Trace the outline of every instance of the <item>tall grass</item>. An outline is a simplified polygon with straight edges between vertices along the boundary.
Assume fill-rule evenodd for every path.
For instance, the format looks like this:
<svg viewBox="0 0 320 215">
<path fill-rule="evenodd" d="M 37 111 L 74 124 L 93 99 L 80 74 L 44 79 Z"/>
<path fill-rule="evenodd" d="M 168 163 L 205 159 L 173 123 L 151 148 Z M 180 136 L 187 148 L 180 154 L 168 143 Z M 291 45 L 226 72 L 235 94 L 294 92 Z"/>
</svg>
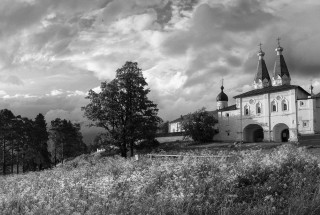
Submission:
<svg viewBox="0 0 320 215">
<path fill-rule="evenodd" d="M 320 214 L 320 197 L 319 190 L 320 169 L 317 160 L 303 149 L 288 145 L 284 145 L 267 154 L 261 151 L 250 151 L 232 152 L 233 159 L 199 158 L 167 158 L 151 160 L 143 156 L 139 161 L 127 160 L 120 158 L 102 158 L 98 155 L 92 156 L 81 156 L 53 170 L 49 170 L 21 175 L 0 177 L 0 208 L 1 214 L 124 214 Z M 210 151 L 202 151 L 201 154 L 210 154 Z"/>
</svg>

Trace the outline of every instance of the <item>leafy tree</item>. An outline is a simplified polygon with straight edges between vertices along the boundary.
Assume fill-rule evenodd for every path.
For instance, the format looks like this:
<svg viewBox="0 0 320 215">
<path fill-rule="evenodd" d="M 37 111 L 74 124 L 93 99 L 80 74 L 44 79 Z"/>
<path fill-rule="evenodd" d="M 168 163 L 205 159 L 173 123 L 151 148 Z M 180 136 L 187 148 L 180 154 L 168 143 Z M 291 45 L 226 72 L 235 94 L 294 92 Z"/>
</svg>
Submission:
<svg viewBox="0 0 320 215">
<path fill-rule="evenodd" d="M 161 123 L 159 126 L 159 132 L 165 134 L 169 132 L 169 121 L 168 121 Z"/>
<path fill-rule="evenodd" d="M 157 115 L 158 112 L 157 105 L 148 99 L 147 94 L 151 91 L 147 88 L 147 83 L 144 78 L 141 70 L 135 62 L 126 62 L 123 67 L 116 70 L 116 78 L 109 82 L 102 82 L 100 87 L 102 92 L 98 93 L 91 90 L 86 98 L 90 100 L 90 103 L 86 106 L 82 108 L 86 117 L 94 122 L 94 125 L 105 128 L 108 135 L 110 143 L 119 147 L 123 157 L 127 157 L 127 148 L 130 147 L 131 155 L 133 157 L 133 149 L 137 141 L 146 139 L 150 140 L 154 139 L 158 124 L 161 120 Z"/>
<path fill-rule="evenodd" d="M 185 133 L 185 137 L 191 137 L 194 141 L 199 142 L 211 142 L 215 133 L 214 125 L 217 123 L 217 120 L 204 109 L 206 108 L 203 108 L 193 113 L 188 114 L 184 119 L 183 117 L 182 126 L 183 130 L 184 129 Z"/>
</svg>

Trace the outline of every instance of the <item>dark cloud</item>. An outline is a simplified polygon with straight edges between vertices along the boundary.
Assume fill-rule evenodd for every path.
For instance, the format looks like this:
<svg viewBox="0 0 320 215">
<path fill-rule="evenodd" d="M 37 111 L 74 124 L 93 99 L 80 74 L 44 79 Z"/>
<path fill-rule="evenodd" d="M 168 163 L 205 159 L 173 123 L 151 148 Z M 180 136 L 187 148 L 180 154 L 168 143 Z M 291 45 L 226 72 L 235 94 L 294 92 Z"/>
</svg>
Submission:
<svg viewBox="0 0 320 215">
<path fill-rule="evenodd" d="M 12 33 L 16 31 L 19 31 L 39 21 L 41 17 L 43 17 L 47 12 L 48 8 L 46 4 L 39 4 L 36 2 L 23 2 L 15 0 L 2 0 L 0 8 L 0 35 L 7 35 Z"/>
<path fill-rule="evenodd" d="M 157 14 L 157 22 L 162 25 L 165 25 L 171 20 L 172 16 L 172 3 L 173 2 L 169 1 L 163 6 L 161 5 L 159 6 L 154 8 Z"/>
</svg>

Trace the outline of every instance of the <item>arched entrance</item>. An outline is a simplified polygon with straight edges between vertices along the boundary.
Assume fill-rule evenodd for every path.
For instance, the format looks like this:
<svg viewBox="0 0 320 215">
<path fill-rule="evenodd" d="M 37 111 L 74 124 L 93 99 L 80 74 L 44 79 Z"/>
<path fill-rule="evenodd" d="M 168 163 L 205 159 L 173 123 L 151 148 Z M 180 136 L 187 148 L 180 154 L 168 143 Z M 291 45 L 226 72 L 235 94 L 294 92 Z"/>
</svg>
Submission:
<svg viewBox="0 0 320 215">
<path fill-rule="evenodd" d="M 278 123 L 280 124 L 275 125 L 273 129 L 273 133 L 274 141 L 277 142 L 288 142 L 290 137 L 289 127 L 287 125 L 283 123 Z"/>
<path fill-rule="evenodd" d="M 264 133 L 263 128 L 259 125 L 255 124 L 251 124 L 249 125 L 248 125 L 244 128 L 243 133 L 244 137 L 243 138 L 244 142 L 262 142 L 264 138 Z"/>
</svg>

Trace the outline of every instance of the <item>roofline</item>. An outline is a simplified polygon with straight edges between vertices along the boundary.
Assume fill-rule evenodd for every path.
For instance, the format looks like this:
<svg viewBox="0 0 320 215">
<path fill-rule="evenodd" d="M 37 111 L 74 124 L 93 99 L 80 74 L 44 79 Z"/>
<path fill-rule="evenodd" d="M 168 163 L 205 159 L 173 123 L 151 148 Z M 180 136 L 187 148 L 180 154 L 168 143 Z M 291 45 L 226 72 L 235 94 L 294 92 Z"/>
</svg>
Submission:
<svg viewBox="0 0 320 215">
<path fill-rule="evenodd" d="M 254 95 L 249 95 L 241 96 L 242 94 L 246 94 L 244 93 L 243 93 L 233 97 L 234 99 L 239 98 L 251 97 L 252 96 L 260 95 L 268 93 L 280 92 L 289 90 L 293 89 L 297 89 L 297 88 L 302 90 L 303 91 L 309 96 L 311 96 L 311 94 L 301 87 L 297 85 L 288 85 L 294 87 L 290 89 L 279 89 L 273 92 L 264 92 L 258 93 Z M 274 86 L 269 86 L 272 87 L 276 87 Z"/>
</svg>

